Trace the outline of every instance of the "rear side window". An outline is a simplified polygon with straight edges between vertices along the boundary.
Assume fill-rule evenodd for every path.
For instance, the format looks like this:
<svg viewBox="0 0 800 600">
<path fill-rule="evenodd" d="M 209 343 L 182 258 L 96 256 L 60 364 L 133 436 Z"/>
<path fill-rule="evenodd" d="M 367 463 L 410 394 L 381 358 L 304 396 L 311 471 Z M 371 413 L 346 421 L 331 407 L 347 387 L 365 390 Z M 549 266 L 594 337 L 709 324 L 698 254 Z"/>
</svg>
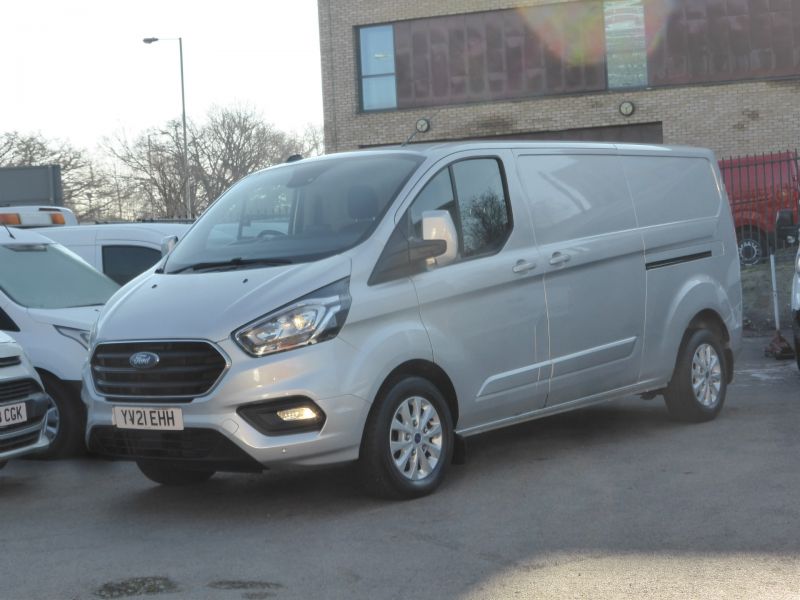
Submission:
<svg viewBox="0 0 800 600">
<path fill-rule="evenodd" d="M 491 158 L 461 160 L 440 171 L 421 191 L 408 211 L 410 237 L 422 238 L 422 216 L 425 211 L 436 210 L 448 210 L 459 234 L 459 257 L 467 258 L 490 254 L 498 251 L 508 238 L 512 227 L 512 220 L 502 170 L 498 160 Z"/>
<path fill-rule="evenodd" d="M 711 164 L 705 158 L 675 157 L 626 156 L 624 159 L 625 171 L 636 206 L 640 226 L 651 226 L 706 217 L 712 217 L 718 215 L 720 204 L 720 196 Z"/>
<path fill-rule="evenodd" d="M 155 249 L 128 245 L 104 246 L 102 250 L 103 258 L 103 272 L 118 284 L 123 285 L 141 273 L 154 265 L 161 257 L 161 253 Z"/>
<path fill-rule="evenodd" d="M 522 155 L 518 160 L 520 178 L 523 185 L 532 214 L 537 244 L 545 244 L 627 230 L 636 227 L 636 219 L 619 158 L 611 155 Z"/>
</svg>

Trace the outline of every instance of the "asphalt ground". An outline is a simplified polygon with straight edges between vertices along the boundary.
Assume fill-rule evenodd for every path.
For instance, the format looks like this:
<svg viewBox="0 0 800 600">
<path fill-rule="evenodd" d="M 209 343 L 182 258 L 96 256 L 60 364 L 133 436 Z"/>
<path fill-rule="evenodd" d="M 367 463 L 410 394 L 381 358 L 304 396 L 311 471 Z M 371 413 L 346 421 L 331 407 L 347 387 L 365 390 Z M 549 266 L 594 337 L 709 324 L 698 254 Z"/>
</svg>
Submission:
<svg viewBox="0 0 800 600">
<path fill-rule="evenodd" d="M 410 502 L 384 502 L 365 497 L 356 489 L 352 468 L 256 475 L 221 474 L 199 487 L 163 489 L 145 479 L 134 465 L 89 458 L 55 462 L 16 460 L 0 472 L 0 599 L 186 598 L 259 600 L 269 598 L 800 598 L 800 374 L 795 363 L 763 358 L 764 338 L 749 338 L 721 417 L 710 423 L 692 426 L 670 422 L 662 401 L 631 398 L 470 438 L 467 464 L 453 467 L 437 494 Z"/>
</svg>

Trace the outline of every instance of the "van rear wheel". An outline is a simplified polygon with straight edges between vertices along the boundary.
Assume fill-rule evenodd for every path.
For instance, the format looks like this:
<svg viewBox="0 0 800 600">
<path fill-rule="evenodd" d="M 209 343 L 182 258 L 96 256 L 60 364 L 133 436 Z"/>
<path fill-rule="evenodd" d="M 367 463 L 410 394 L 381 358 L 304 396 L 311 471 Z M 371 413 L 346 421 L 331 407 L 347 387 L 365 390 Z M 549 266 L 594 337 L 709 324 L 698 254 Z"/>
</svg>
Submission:
<svg viewBox="0 0 800 600">
<path fill-rule="evenodd" d="M 361 446 L 358 467 L 361 483 L 368 493 L 377 497 L 393 499 L 410 499 L 430 494 L 440 485 L 451 460 L 454 440 L 452 418 L 446 402 L 438 388 L 426 379 L 413 376 L 400 379 L 377 398 L 366 424 Z"/>
<path fill-rule="evenodd" d="M 671 417 L 679 421 L 692 422 L 704 422 L 714 419 L 720 412 L 725 400 L 727 388 L 727 376 L 722 345 L 715 335 L 708 328 L 693 331 L 680 349 L 673 375 L 664 395 L 667 407 Z"/>
<path fill-rule="evenodd" d="M 141 472 L 150 480 L 163 485 L 170 486 L 183 486 L 201 483 L 208 480 L 215 474 L 215 470 L 201 469 L 194 469 L 181 466 L 173 463 L 157 461 L 139 460 L 137 465 Z"/>
</svg>

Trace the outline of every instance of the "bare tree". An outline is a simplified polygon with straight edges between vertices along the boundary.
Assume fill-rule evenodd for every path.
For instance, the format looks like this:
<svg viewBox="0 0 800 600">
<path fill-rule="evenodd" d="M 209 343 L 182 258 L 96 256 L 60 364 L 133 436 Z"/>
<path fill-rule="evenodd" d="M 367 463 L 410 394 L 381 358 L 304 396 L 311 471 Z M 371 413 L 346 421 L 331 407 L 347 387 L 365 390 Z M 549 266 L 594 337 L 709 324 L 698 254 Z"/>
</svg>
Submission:
<svg viewBox="0 0 800 600">
<path fill-rule="evenodd" d="M 257 170 L 285 161 L 290 155 L 302 153 L 304 140 L 281 131 L 263 120 L 257 112 L 241 107 L 212 109 L 204 126 L 193 133 L 190 148 L 190 163 L 192 167 L 192 180 L 197 186 L 201 208 L 205 207 L 236 181 Z"/>
<path fill-rule="evenodd" d="M 85 151 L 59 140 L 47 140 L 40 134 L 22 134 L 18 132 L 0 133 L 0 165 L 5 167 L 24 166 L 59 165 L 61 170 L 64 202 L 66 206 L 74 210 L 80 218 L 99 218 L 107 209 L 106 202 L 102 189 L 107 184 L 105 174 L 96 167 Z"/>
</svg>

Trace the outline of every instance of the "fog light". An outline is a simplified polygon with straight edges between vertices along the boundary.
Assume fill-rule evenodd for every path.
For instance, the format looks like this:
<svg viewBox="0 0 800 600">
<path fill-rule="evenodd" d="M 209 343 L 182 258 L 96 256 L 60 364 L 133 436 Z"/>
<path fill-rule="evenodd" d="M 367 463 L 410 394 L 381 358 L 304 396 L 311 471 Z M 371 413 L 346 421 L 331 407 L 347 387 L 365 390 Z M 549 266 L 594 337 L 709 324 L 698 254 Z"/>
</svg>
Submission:
<svg viewBox="0 0 800 600">
<path fill-rule="evenodd" d="M 288 422 L 293 421 L 305 421 L 318 418 L 318 414 L 311 408 L 307 406 L 299 407 L 276 411 L 277 416 L 283 420 Z"/>
<path fill-rule="evenodd" d="M 310 399 L 306 397 L 290 397 L 285 399 L 262 402 L 241 406 L 237 409 L 237 413 L 249 424 L 264 435 L 284 435 L 304 432 L 321 431 L 326 419 L 324 412 Z"/>
</svg>

